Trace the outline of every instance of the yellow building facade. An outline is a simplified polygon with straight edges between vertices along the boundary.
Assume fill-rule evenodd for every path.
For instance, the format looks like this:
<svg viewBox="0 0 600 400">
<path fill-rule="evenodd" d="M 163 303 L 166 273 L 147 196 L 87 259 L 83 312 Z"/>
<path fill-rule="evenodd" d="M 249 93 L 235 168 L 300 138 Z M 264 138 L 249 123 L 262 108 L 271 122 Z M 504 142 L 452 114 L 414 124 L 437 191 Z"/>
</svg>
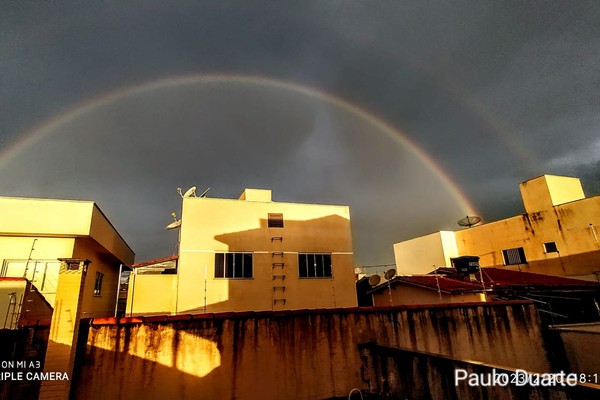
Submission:
<svg viewBox="0 0 600 400">
<path fill-rule="evenodd" d="M 28 278 L 53 307 L 56 302 L 61 259 L 87 259 L 91 261 L 88 267 L 83 299 L 83 307 L 84 317 L 89 318 L 114 315 L 119 269 L 120 264 L 131 265 L 134 260 L 134 253 L 94 202 L 85 201 L 0 197 L 0 277 Z M 102 282 L 99 294 L 94 295 L 96 274 L 102 273 Z"/>
<path fill-rule="evenodd" d="M 239 199 L 222 199 L 198 197 L 183 198 L 179 252 L 176 271 L 169 273 L 143 273 L 139 267 L 130 279 L 126 315 L 186 314 L 193 313 L 235 311 L 283 310 L 319 308 L 355 307 L 357 303 L 354 287 L 353 256 L 349 207 L 341 206 L 272 202 L 270 190 L 246 189 Z"/>
<path fill-rule="evenodd" d="M 394 251 L 399 274 L 427 273 L 439 266 L 449 265 L 448 258 L 466 255 L 480 256 L 481 267 L 507 268 L 527 272 L 570 277 L 587 280 L 595 280 L 595 275 L 600 269 L 600 195 L 586 199 L 579 178 L 545 175 L 521 183 L 520 188 L 526 213 L 503 220 L 487 223 L 458 231 L 445 231 L 394 244 Z"/>
<path fill-rule="evenodd" d="M 79 323 L 82 318 L 93 318 L 113 316 L 115 312 L 120 269 L 123 264 L 128 265 L 134 262 L 134 253 L 94 202 L 62 200 L 0 197 L 0 277 L 25 278 L 35 286 L 53 308 L 49 339 L 43 371 L 65 373 L 72 376 Z M 40 399 L 69 399 L 70 381 L 56 380 L 42 382 Z"/>
</svg>

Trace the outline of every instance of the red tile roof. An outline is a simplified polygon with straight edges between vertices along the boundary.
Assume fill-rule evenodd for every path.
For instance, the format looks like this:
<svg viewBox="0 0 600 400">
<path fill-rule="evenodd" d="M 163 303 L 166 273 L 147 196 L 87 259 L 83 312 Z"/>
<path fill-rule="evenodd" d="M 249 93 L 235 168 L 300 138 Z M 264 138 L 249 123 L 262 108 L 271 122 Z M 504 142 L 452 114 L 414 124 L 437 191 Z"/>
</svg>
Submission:
<svg viewBox="0 0 600 400">
<path fill-rule="evenodd" d="M 569 278 L 495 268 L 482 268 L 481 273 L 474 273 L 475 281 L 470 281 L 468 277 L 451 268 L 438 268 L 435 273 L 424 275 L 396 276 L 389 282 L 393 285 L 400 283 L 408 284 L 434 290 L 440 290 L 446 293 L 479 292 L 486 289 L 530 288 L 537 289 L 566 289 L 587 290 L 591 289 L 600 290 L 600 283 Z M 371 293 L 386 289 L 387 282 L 372 289 Z M 480 280 L 483 275 L 483 286 Z"/>
<path fill-rule="evenodd" d="M 171 257 L 166 257 L 142 262 L 133 264 L 132 266 L 133 268 L 142 267 L 155 264 L 171 261 L 178 260 L 179 256 L 169 256 Z"/>
<path fill-rule="evenodd" d="M 396 276 L 390 282 L 390 284 L 394 285 L 402 283 L 418 286 L 438 291 L 438 284 L 440 291 L 448 293 L 479 292 L 483 291 L 482 285 L 479 283 L 474 283 L 450 278 L 444 275 L 430 275 Z M 374 292 L 387 288 L 387 282 L 378 286 L 371 291 Z"/>
<path fill-rule="evenodd" d="M 486 285 L 491 284 L 495 286 L 514 287 L 532 286 L 536 287 L 559 288 L 571 288 L 594 289 L 600 289 L 600 283 L 563 277 L 546 275 L 534 273 L 515 271 L 497 268 L 482 268 L 483 281 Z M 478 280 L 481 279 L 479 272 L 476 276 Z"/>
<path fill-rule="evenodd" d="M 474 274 L 476 280 L 480 282 L 482 276 L 486 288 L 493 287 L 529 287 L 563 289 L 600 289 L 600 283 L 563 277 L 517 271 L 499 268 L 482 268 L 481 271 Z M 449 279 L 462 281 L 463 275 L 457 272 L 452 268 L 438 268 L 436 272 L 445 276 Z"/>
</svg>

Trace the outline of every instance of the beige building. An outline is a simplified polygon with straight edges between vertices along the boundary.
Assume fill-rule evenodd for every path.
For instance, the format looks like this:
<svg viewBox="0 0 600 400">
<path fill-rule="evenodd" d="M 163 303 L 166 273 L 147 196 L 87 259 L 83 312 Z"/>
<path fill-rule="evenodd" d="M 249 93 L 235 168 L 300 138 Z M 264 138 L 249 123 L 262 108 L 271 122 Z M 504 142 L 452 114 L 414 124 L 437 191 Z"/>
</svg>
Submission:
<svg viewBox="0 0 600 400">
<path fill-rule="evenodd" d="M 270 190 L 246 189 L 239 199 L 224 199 L 197 197 L 183 197 L 179 256 L 138 264 L 130 280 L 127 305 L 127 315 L 180 314 L 229 311 L 284 310 L 318 308 L 353 307 L 357 304 L 354 287 L 353 256 L 349 207 L 343 206 L 272 202 Z"/>
<path fill-rule="evenodd" d="M 27 278 L 39 291 L 54 308 L 56 303 L 61 259 L 85 259 L 90 260 L 86 276 L 82 308 L 83 317 L 97 317 L 114 315 L 119 269 L 121 264 L 130 265 L 134 259 L 134 253 L 94 202 L 85 201 L 0 197 L 0 277 Z"/>
<path fill-rule="evenodd" d="M 53 309 L 49 340 L 43 370 L 72 374 L 79 322 L 83 318 L 114 316 L 115 311 L 120 268 L 133 262 L 134 253 L 94 202 L 88 201 L 79 201 L 0 197 L 0 260 L 1 264 L 0 277 L 25 278 L 35 286 Z M 69 381 L 43 381 L 39 399 L 69 398 Z"/>
<path fill-rule="evenodd" d="M 466 255 L 480 256 L 481 267 L 507 268 L 521 271 L 591 280 L 595 279 L 594 273 L 600 271 L 600 195 L 586 199 L 579 178 L 546 175 L 521 183 L 520 188 L 526 213 L 521 215 L 457 231 L 443 231 L 394 244 L 394 252 L 399 274 L 412 274 L 427 273 L 439 266 L 449 266 L 451 257 Z"/>
</svg>

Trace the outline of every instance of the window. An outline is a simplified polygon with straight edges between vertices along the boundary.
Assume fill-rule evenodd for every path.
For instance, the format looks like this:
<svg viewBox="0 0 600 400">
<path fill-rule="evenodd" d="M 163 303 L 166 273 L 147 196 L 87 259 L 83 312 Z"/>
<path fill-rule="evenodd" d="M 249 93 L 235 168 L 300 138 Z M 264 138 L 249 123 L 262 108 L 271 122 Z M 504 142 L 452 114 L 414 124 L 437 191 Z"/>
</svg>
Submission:
<svg viewBox="0 0 600 400">
<path fill-rule="evenodd" d="M 555 252 L 558 253 L 558 250 L 555 242 L 548 242 L 543 244 L 545 253 L 551 253 Z"/>
<path fill-rule="evenodd" d="M 311 278 L 332 277 L 331 254 L 299 254 L 299 278 Z"/>
<path fill-rule="evenodd" d="M 268 216 L 268 227 L 271 228 L 282 228 L 284 227 L 283 220 L 283 214 L 279 213 L 280 214 L 269 213 Z"/>
<path fill-rule="evenodd" d="M 514 248 L 505 250 L 502 250 L 505 265 L 512 265 L 523 264 L 527 263 L 523 247 Z"/>
<path fill-rule="evenodd" d="M 215 253 L 215 278 L 227 278 L 236 279 L 253 278 L 253 264 L 252 253 Z"/>
<path fill-rule="evenodd" d="M 94 288 L 94 296 L 101 296 L 102 281 L 103 279 L 104 274 L 100 272 L 96 272 L 96 276 Z"/>
</svg>

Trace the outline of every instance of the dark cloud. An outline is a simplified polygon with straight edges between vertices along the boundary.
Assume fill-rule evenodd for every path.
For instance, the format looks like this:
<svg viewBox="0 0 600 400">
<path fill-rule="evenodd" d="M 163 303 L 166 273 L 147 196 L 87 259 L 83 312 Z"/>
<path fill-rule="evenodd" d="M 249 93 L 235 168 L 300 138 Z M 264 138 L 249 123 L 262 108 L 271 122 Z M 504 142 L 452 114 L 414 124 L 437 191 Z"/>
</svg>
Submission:
<svg viewBox="0 0 600 400">
<path fill-rule="evenodd" d="M 114 98 L 56 125 L 4 165 L 0 185 L 4 193 L 26 196 L 39 195 L 64 198 L 90 198 L 96 200 L 144 258 L 160 256 L 172 251 L 172 242 L 162 229 L 170 220 L 171 211 L 179 212 L 179 198 L 174 188 L 197 185 L 200 191 L 211 185 L 210 196 L 236 198 L 245 187 L 272 188 L 275 200 L 284 201 L 350 205 L 352 209 L 359 262 L 390 262 L 392 238 L 408 233 L 417 235 L 425 228 L 433 230 L 441 223 L 452 221 L 465 212 L 447 190 L 446 183 L 430 171 L 428 165 L 371 119 L 324 98 L 302 92 L 293 88 L 269 85 L 259 81 L 224 81 L 219 83 L 206 81 L 163 87 Z"/>
<path fill-rule="evenodd" d="M 4 2 L 0 20 L 0 153 L 34 127 L 101 94 L 151 81 L 189 74 L 226 73 L 268 77 L 307 85 L 344 99 L 378 116 L 418 144 L 453 178 L 488 220 L 522 212 L 517 183 L 542 173 L 581 175 L 587 194 L 597 194 L 600 57 L 600 2 L 394 2 L 390 1 L 302 2 L 206 2 L 129 2 L 125 4 L 54 2 Z M 234 196 L 245 186 L 273 186 L 278 200 L 338 202 L 352 205 L 361 262 L 391 261 L 391 242 L 451 225 L 459 211 L 440 185 L 410 153 L 366 123 L 323 101 L 289 92 L 249 86 L 203 86 L 201 97 L 195 86 L 122 99 L 59 128 L 62 132 L 24 152 L 1 172 L 0 191 L 5 195 L 92 197 L 114 213 L 115 224 L 135 238 L 126 237 L 142 256 L 164 237 L 149 230 L 150 225 L 164 224 L 170 208 L 179 207 L 172 187 L 208 183 L 214 186 L 213 195 Z M 142 206 L 120 208 L 144 196 L 153 198 Z"/>
</svg>

